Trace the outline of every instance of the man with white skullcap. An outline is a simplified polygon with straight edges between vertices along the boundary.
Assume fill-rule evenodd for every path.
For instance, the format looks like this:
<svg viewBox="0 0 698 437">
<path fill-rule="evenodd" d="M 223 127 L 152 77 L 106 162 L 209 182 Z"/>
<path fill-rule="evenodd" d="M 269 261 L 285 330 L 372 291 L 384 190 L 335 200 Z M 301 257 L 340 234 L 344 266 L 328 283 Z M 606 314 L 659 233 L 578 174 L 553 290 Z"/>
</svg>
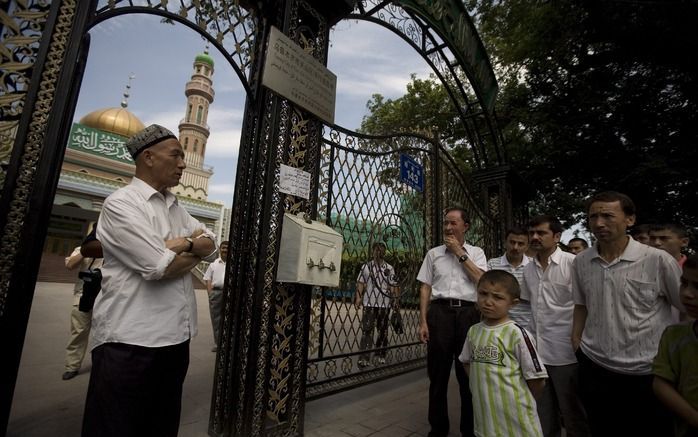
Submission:
<svg viewBox="0 0 698 437">
<path fill-rule="evenodd" d="M 197 332 L 196 302 L 190 272 L 202 259 L 213 261 L 218 256 L 214 235 L 179 205 L 177 199 L 168 189 L 177 185 L 186 166 L 182 147 L 174 134 L 163 126 L 151 125 L 129 139 L 126 145 L 136 164 L 135 176 L 130 184 L 116 191 L 105 200 L 97 228 L 97 238 L 102 244 L 104 256 L 102 290 L 94 304 L 92 327 L 92 369 L 87 396 L 82 433 L 83 437 L 151 435 L 176 436 L 179 428 L 182 388 L 189 361 L 189 341 Z"/>
</svg>

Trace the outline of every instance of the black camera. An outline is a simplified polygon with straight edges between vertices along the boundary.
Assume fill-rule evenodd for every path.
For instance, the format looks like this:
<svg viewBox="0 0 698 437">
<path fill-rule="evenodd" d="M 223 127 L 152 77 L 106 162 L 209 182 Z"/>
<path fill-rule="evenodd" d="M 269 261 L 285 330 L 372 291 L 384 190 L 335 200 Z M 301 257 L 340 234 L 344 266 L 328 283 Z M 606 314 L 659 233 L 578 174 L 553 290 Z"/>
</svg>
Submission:
<svg viewBox="0 0 698 437">
<path fill-rule="evenodd" d="M 79 272 L 78 277 L 83 280 L 83 291 L 79 302 L 78 309 L 83 312 L 88 312 L 92 310 L 96 298 L 101 289 L 101 285 L 102 275 L 100 269 L 81 271 Z"/>
</svg>

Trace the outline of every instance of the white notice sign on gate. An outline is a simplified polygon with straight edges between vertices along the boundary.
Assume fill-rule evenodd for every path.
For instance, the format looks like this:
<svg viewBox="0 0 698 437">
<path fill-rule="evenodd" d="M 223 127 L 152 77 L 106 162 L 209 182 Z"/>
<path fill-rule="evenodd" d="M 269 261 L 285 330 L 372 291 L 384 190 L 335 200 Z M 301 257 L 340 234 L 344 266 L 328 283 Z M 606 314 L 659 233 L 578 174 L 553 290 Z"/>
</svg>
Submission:
<svg viewBox="0 0 698 437">
<path fill-rule="evenodd" d="M 301 107 L 312 113 L 327 123 L 334 124 L 336 89 L 336 76 L 328 69 L 275 27 L 272 27 L 269 38 L 262 80 L 262 84 Z"/>
<path fill-rule="evenodd" d="M 280 167 L 280 178 L 279 191 L 285 193 L 304 198 L 306 200 L 310 198 L 310 182 L 311 174 L 301 169 L 281 164 Z"/>
</svg>

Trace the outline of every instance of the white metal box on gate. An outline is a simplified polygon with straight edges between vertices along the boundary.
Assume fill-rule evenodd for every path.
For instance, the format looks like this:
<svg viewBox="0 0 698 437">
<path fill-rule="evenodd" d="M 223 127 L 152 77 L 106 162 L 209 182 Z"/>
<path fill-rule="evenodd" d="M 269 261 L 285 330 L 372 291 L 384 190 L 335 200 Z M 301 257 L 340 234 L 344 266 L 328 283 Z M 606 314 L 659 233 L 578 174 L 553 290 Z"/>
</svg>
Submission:
<svg viewBox="0 0 698 437">
<path fill-rule="evenodd" d="M 302 215 L 298 216 L 286 213 L 283 219 L 278 265 L 276 280 L 280 282 L 289 282 L 322 286 L 335 287 L 339 285 L 343 239 L 342 235 L 323 223 L 304 219 Z"/>
</svg>

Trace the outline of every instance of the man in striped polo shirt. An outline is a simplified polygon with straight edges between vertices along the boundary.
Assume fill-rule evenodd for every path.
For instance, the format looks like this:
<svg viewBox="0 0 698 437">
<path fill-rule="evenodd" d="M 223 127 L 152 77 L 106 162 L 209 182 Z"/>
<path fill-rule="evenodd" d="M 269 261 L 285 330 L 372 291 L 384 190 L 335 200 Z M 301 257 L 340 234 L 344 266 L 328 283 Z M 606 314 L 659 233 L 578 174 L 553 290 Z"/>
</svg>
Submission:
<svg viewBox="0 0 698 437">
<path fill-rule="evenodd" d="M 598 193 L 587 202 L 588 224 L 597 241 L 596 245 L 577 255 L 574 261 L 572 286 L 575 305 L 573 320 L 572 342 L 579 362 L 579 383 L 582 400 L 587 412 L 592 435 L 672 436 L 672 426 L 669 415 L 655 396 L 652 389 L 652 362 L 657 352 L 660 338 L 665 328 L 674 322 L 671 306 L 683 310 L 679 297 L 680 269 L 678 263 L 667 252 L 639 243 L 625 233 L 635 222 L 635 205 L 629 197 L 616 191 Z"/>
<path fill-rule="evenodd" d="M 488 259 L 488 270 L 503 270 L 512 274 L 517 280 L 521 286 L 523 279 L 523 270 L 530 260 L 525 254 L 529 246 L 529 240 L 527 231 L 520 227 L 513 227 L 506 230 L 505 241 L 505 253 L 500 257 Z M 531 306 L 529 301 L 520 298 L 518 302 L 513 306 L 509 312 L 510 318 L 516 323 L 527 329 L 531 319 Z"/>
</svg>

